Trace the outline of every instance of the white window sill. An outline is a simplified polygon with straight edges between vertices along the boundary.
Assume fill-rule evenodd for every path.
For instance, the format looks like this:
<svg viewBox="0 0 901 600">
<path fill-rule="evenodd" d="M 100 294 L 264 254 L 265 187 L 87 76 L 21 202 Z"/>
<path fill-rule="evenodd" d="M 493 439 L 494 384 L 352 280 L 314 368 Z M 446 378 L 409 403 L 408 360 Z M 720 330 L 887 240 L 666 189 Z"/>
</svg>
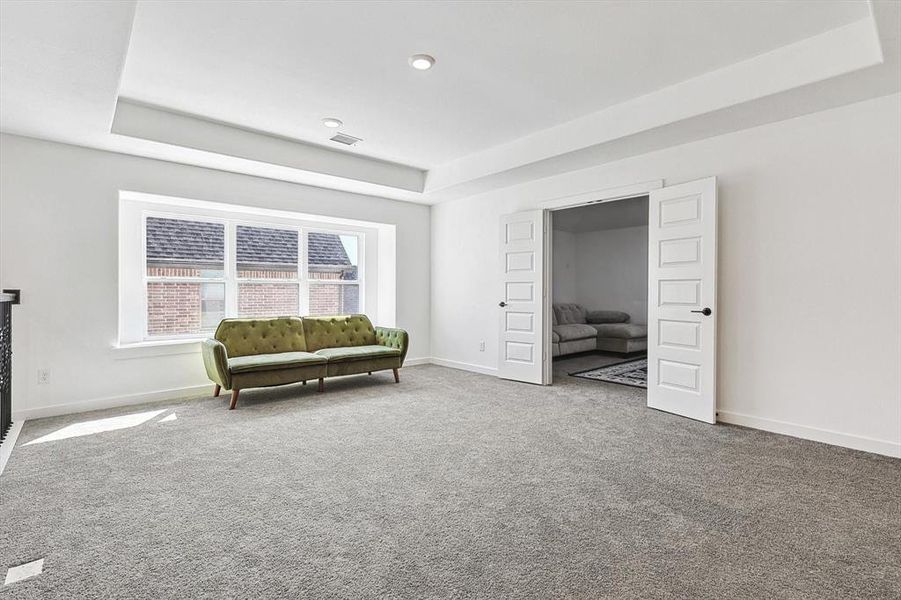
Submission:
<svg viewBox="0 0 901 600">
<path fill-rule="evenodd" d="M 200 343 L 204 338 L 194 338 L 192 339 L 183 339 L 114 344 L 111 349 L 114 358 L 118 360 L 187 354 L 199 354 L 201 350 Z"/>
</svg>

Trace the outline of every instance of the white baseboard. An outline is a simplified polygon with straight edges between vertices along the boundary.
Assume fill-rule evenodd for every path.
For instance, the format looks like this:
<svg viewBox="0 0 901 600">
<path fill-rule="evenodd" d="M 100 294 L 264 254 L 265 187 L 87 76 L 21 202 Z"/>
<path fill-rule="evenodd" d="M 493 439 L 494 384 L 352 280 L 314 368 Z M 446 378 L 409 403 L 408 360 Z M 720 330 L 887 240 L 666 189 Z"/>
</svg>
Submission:
<svg viewBox="0 0 901 600">
<path fill-rule="evenodd" d="M 101 398 L 71 403 L 49 405 L 47 406 L 15 410 L 13 414 L 14 420 L 23 420 L 57 416 L 146 403 L 151 402 L 167 401 L 205 394 L 212 395 L 212 383 L 171 389 Z"/>
<path fill-rule="evenodd" d="M 0 475 L 1 475 L 10 457 L 18 436 L 24 423 L 24 418 L 13 422 L 8 432 L 6 437 L 0 446 Z"/>
<path fill-rule="evenodd" d="M 211 383 L 199 385 L 149 392 L 102 398 L 84 401 L 16 410 L 13 414 L 14 423 L 9 435 L 0 448 L 0 472 L 8 457 L 22 424 L 27 420 L 152 402 L 167 401 L 211 393 Z M 718 414 L 718 421 L 800 438 L 874 453 L 901 459 L 901 443 L 827 430 L 781 421 L 721 410 Z M 432 364 L 496 377 L 497 369 L 489 367 L 434 357 L 421 357 L 406 360 L 405 365 L 411 366 Z"/>
<path fill-rule="evenodd" d="M 431 363 L 437 365 L 462 370 L 493 376 L 496 376 L 497 372 L 497 368 L 488 367 L 445 359 L 434 357 L 431 358 Z"/>
<path fill-rule="evenodd" d="M 422 357 L 420 358 L 409 358 L 404 360 L 404 366 L 414 366 L 427 364 L 431 364 L 431 359 L 428 357 Z"/>
<path fill-rule="evenodd" d="M 86 412 L 96 410 L 126 406 L 153 402 L 168 401 L 205 394 L 212 394 L 213 382 L 198 385 L 148 392 L 101 398 L 72 403 L 57 404 L 40 407 L 19 409 L 14 411 L 13 418 L 18 421 Z M 426 357 L 405 360 L 405 366 L 412 366 L 431 363 L 431 359 Z"/>
<path fill-rule="evenodd" d="M 897 458 L 901 458 L 901 443 L 894 442 L 849 434 L 770 419 L 721 410 L 717 414 L 718 421 L 800 438 L 850 448 Z"/>
</svg>

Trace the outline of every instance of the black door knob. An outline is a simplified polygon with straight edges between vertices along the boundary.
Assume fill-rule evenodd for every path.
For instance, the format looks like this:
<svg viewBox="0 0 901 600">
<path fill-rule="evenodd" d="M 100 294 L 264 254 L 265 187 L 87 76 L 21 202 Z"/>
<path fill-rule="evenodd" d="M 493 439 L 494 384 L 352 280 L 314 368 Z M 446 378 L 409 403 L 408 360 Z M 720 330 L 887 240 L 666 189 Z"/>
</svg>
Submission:
<svg viewBox="0 0 901 600">
<path fill-rule="evenodd" d="M 692 310 L 689 312 L 702 314 L 705 316 L 709 316 L 712 314 L 712 310 L 708 307 L 706 307 L 701 310 Z"/>
<path fill-rule="evenodd" d="M 506 302 L 502 301 L 499 304 L 500 307 L 504 307 L 507 306 Z"/>
</svg>

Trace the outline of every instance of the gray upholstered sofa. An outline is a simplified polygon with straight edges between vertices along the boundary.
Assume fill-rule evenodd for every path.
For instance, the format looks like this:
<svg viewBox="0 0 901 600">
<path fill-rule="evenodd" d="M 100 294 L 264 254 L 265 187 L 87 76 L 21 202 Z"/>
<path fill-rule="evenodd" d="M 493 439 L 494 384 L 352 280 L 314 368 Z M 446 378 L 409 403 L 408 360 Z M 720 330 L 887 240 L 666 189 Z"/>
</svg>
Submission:
<svg viewBox="0 0 901 600">
<path fill-rule="evenodd" d="M 553 305 L 552 352 L 553 357 L 576 353 L 597 350 L 622 353 L 632 353 L 647 349 L 647 326 L 629 322 L 630 316 L 626 313 L 618 311 L 588 311 L 580 304 L 560 303 Z"/>
</svg>

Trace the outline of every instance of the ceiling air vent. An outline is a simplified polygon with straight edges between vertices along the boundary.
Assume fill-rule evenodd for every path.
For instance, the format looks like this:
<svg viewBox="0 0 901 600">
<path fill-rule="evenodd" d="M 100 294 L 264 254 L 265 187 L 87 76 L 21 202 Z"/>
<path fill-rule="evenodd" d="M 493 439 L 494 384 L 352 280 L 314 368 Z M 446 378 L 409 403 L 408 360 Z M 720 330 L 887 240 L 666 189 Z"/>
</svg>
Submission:
<svg viewBox="0 0 901 600">
<path fill-rule="evenodd" d="M 350 135 L 339 133 L 334 136 L 330 138 L 330 140 L 339 143 L 350 146 L 353 146 L 357 143 L 363 140 Z"/>
</svg>

